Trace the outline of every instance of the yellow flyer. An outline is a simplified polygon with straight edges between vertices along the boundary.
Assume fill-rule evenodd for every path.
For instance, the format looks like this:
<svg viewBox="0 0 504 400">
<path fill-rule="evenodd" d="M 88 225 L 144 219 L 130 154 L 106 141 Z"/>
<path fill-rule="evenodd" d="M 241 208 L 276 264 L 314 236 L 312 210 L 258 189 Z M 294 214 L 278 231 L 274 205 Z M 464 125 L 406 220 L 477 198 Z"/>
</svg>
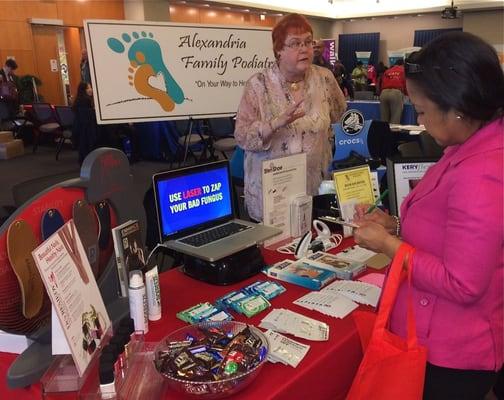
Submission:
<svg viewBox="0 0 504 400">
<path fill-rule="evenodd" d="M 335 187 L 338 199 L 340 203 L 352 203 L 357 204 L 361 203 L 368 204 L 373 204 L 375 199 L 373 192 L 373 185 L 370 170 L 368 165 L 358 167 L 335 171 L 333 177 L 335 183 Z"/>
</svg>

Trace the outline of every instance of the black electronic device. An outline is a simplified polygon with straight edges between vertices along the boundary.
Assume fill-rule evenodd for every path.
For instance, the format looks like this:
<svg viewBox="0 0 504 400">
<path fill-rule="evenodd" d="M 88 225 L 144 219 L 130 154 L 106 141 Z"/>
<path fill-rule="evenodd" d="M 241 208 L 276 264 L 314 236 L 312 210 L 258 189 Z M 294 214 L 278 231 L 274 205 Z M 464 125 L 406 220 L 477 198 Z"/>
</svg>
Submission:
<svg viewBox="0 0 504 400">
<path fill-rule="evenodd" d="M 215 261 L 209 261 L 184 254 L 182 271 L 192 278 L 216 285 L 229 285 L 246 279 L 258 273 L 264 268 L 265 264 L 260 249 L 256 246 L 252 246 L 248 248 L 231 255 Z"/>
<path fill-rule="evenodd" d="M 455 19 L 459 17 L 460 15 L 460 13 L 454 5 L 453 0 L 450 7 L 446 7 L 441 13 L 441 17 L 444 19 Z"/>
</svg>

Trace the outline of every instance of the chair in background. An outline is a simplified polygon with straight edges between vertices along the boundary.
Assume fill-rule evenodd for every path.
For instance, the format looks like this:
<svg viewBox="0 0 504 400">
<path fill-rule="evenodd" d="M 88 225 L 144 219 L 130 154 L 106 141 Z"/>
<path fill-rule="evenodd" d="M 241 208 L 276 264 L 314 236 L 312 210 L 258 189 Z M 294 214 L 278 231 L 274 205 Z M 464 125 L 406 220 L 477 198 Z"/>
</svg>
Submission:
<svg viewBox="0 0 504 400">
<path fill-rule="evenodd" d="M 220 117 L 218 118 L 214 118 L 208 119 L 209 132 L 210 136 L 214 139 L 212 145 L 214 149 L 221 152 L 225 159 L 228 158 L 226 153 L 230 153 L 235 149 L 237 145 L 234 136 L 234 124 L 232 118 L 228 117 Z"/>
<path fill-rule="evenodd" d="M 69 106 L 55 106 L 54 111 L 55 109 L 56 117 L 61 129 L 61 135 L 58 142 L 57 146 L 56 155 L 56 160 L 57 160 L 65 142 L 67 139 L 72 140 L 72 129 L 75 117 L 72 108 Z"/>
<path fill-rule="evenodd" d="M 422 157 L 423 155 L 422 151 L 418 142 L 407 142 L 398 145 L 398 150 L 402 158 L 403 157 L 407 158 L 414 157 Z"/>
<path fill-rule="evenodd" d="M 20 114 L 13 116 L 10 111 L 8 104 L 4 101 L 0 101 L 0 130 L 9 130 L 13 132 L 14 138 L 18 138 L 19 134 L 18 133 L 23 126 L 31 124 L 24 116 Z"/>
<path fill-rule="evenodd" d="M 175 126 L 179 136 L 178 143 L 183 153 L 183 158 L 179 162 L 179 166 L 186 161 L 188 155 L 192 156 L 196 162 L 203 160 L 206 155 L 206 151 L 208 151 L 212 154 L 208 136 L 202 133 L 203 128 L 200 120 L 187 119 L 189 120 L 175 120 Z M 201 154 L 199 158 L 194 153 L 201 150 Z"/>
<path fill-rule="evenodd" d="M 370 91 L 355 91 L 354 96 L 354 100 L 374 100 L 374 92 Z"/>
<path fill-rule="evenodd" d="M 61 125 L 57 122 L 52 108 L 50 104 L 46 103 L 33 103 L 32 108 L 33 115 L 35 119 L 34 123 L 35 127 L 35 135 L 33 147 L 33 152 L 36 152 L 41 134 L 46 134 L 51 135 L 55 138 L 61 136 Z"/>
<path fill-rule="evenodd" d="M 230 170 L 232 182 L 234 207 L 236 211 L 238 217 L 243 219 L 247 218 L 247 213 L 245 208 L 244 197 L 244 150 L 237 145 L 229 162 L 230 166 Z"/>
</svg>

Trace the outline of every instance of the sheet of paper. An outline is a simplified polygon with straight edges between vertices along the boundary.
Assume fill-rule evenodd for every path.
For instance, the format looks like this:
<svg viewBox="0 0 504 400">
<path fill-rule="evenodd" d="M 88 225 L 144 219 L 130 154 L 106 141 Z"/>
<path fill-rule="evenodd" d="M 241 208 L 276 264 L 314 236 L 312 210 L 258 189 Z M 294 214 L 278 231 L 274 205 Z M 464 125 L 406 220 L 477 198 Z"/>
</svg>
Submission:
<svg viewBox="0 0 504 400">
<path fill-rule="evenodd" d="M 338 318 L 343 318 L 357 308 L 357 304 L 346 297 L 337 293 L 325 292 L 321 291 L 319 292 L 311 292 L 295 301 L 294 304 L 323 313 L 323 314 Z"/>
<path fill-rule="evenodd" d="M 273 309 L 261 322 L 259 326 L 266 329 L 270 329 L 282 333 L 286 333 L 309 340 L 320 341 L 326 341 L 329 337 L 329 326 L 325 323 L 286 309 Z"/>
<path fill-rule="evenodd" d="M 378 287 L 382 288 L 384 282 L 385 274 L 377 273 L 370 273 L 363 276 L 358 279 L 359 281 L 374 285 Z"/>
<path fill-rule="evenodd" d="M 270 362 L 281 362 L 296 368 L 305 356 L 310 348 L 311 347 L 291 339 L 279 333 L 268 330 L 265 335 L 269 343 L 269 348 L 270 350 L 267 357 Z"/>
<path fill-rule="evenodd" d="M 342 280 L 340 281 L 336 281 L 324 288 L 320 293 L 336 294 L 343 295 L 349 299 L 359 303 L 373 306 L 377 305 L 381 292 L 381 289 L 375 285 L 359 281 L 350 281 Z"/>
</svg>

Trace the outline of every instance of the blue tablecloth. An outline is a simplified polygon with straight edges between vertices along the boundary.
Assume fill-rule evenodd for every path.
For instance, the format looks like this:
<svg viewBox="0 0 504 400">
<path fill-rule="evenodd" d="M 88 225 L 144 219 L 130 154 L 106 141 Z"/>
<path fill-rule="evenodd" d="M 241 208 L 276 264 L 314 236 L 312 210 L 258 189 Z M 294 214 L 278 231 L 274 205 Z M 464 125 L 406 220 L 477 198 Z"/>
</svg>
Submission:
<svg viewBox="0 0 504 400">
<path fill-rule="evenodd" d="M 347 101 L 348 109 L 355 109 L 361 112 L 364 116 L 364 120 L 380 120 L 380 101 L 357 101 Z M 401 124 L 406 125 L 416 125 L 416 114 L 412 105 L 407 102 L 404 106 L 401 120 Z"/>
</svg>

